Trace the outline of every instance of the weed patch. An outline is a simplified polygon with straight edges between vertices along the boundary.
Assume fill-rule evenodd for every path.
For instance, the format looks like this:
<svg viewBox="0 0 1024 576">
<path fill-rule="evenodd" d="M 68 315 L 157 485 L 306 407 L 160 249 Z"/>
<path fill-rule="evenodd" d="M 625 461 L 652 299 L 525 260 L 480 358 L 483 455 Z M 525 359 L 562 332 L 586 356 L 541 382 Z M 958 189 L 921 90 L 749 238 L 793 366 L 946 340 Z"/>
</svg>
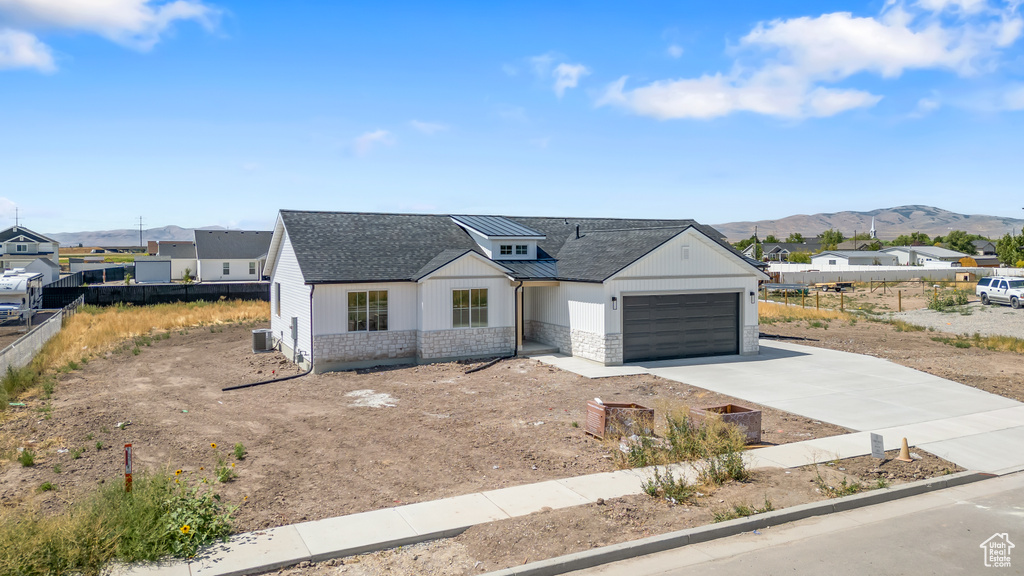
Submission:
<svg viewBox="0 0 1024 576">
<path fill-rule="evenodd" d="M 734 504 L 731 509 L 714 512 L 713 519 L 715 523 L 746 517 L 775 510 L 771 501 L 766 496 L 763 505 L 758 507 L 752 505 L 738 504 Z"/>
</svg>

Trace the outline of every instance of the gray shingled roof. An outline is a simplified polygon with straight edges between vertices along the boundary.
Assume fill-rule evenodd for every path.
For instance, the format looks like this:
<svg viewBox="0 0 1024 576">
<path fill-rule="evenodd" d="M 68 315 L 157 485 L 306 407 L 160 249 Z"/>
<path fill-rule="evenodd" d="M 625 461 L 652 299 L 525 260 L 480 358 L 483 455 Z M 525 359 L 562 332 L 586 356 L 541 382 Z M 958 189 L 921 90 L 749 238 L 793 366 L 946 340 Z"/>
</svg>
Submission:
<svg viewBox="0 0 1024 576">
<path fill-rule="evenodd" d="M 176 259 L 196 259 L 196 246 L 194 242 L 170 241 L 159 241 L 158 246 L 158 255 L 165 256 Z"/>
<path fill-rule="evenodd" d="M 57 242 L 41 234 L 37 233 L 22 226 L 14 226 L 1 231 L 0 232 L 0 242 L 6 242 L 19 236 L 24 236 L 33 242 L 50 242 L 55 243 Z"/>
<path fill-rule="evenodd" d="M 220 260 L 243 259 L 255 260 L 267 254 L 272 236 L 272 231 L 201 230 L 194 230 L 195 238 L 196 257 L 201 260 L 212 259 Z"/>
<path fill-rule="evenodd" d="M 466 231 L 446 215 L 315 212 L 282 210 L 280 214 L 306 283 L 321 283 L 405 281 L 418 279 L 469 251 L 478 251 L 478 247 Z M 749 264 L 759 264 L 739 254 L 715 229 L 687 220 L 659 220 L 571 218 L 506 217 L 511 220 L 546 237 L 538 242 L 538 261 L 499 260 L 495 262 L 509 268 L 517 279 L 540 278 L 601 282 L 689 227 L 693 226 Z M 577 225 L 581 236 L 576 236 Z"/>
</svg>

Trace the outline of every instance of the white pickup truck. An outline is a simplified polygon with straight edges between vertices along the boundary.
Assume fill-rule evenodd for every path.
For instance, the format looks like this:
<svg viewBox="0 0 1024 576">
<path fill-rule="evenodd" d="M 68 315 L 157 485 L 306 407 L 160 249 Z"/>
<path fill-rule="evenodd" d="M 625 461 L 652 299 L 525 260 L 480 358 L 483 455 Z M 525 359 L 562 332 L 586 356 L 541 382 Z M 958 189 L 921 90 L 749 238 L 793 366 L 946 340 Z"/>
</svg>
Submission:
<svg viewBox="0 0 1024 576">
<path fill-rule="evenodd" d="M 996 303 L 1007 304 L 1018 310 L 1024 303 L 1024 277 L 993 276 L 980 279 L 976 287 L 976 294 L 980 297 L 982 304 Z"/>
</svg>

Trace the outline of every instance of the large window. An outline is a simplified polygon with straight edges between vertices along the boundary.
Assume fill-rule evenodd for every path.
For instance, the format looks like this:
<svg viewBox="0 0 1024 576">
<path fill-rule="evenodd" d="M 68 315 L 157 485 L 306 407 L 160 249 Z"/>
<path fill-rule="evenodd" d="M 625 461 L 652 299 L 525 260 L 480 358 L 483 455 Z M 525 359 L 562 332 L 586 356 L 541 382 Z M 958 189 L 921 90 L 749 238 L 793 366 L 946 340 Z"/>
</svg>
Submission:
<svg viewBox="0 0 1024 576">
<path fill-rule="evenodd" d="M 228 262 L 224 262 L 222 266 L 222 274 L 226 276 L 230 274 L 230 263 Z"/>
<path fill-rule="evenodd" d="M 388 327 L 388 291 L 360 291 L 348 293 L 348 331 L 386 331 Z"/>
<path fill-rule="evenodd" d="M 488 289 L 464 289 L 462 290 L 453 290 L 453 328 L 488 327 Z"/>
</svg>

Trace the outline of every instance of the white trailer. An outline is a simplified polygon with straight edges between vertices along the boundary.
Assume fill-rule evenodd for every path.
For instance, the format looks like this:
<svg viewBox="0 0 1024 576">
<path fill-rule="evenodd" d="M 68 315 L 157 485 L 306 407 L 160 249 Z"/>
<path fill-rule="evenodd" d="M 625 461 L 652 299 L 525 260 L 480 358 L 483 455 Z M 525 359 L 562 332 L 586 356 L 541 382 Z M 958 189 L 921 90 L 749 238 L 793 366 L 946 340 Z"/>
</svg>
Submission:
<svg viewBox="0 0 1024 576">
<path fill-rule="evenodd" d="M 43 274 L 34 272 L 27 272 L 22 268 L 6 270 L 0 276 L 0 317 L 12 317 L 25 315 L 30 310 L 37 310 L 42 308 L 42 296 Z"/>
</svg>

